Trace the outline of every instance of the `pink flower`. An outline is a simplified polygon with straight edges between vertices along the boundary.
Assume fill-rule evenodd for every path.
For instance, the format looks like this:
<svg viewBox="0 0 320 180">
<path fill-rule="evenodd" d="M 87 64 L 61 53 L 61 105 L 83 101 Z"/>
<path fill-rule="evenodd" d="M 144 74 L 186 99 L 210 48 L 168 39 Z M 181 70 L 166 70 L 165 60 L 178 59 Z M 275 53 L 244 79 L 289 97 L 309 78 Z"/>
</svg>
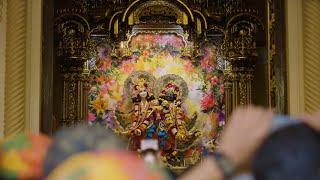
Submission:
<svg viewBox="0 0 320 180">
<path fill-rule="evenodd" d="M 202 109 L 207 110 L 213 107 L 215 103 L 215 99 L 213 98 L 211 94 L 208 94 L 208 95 L 204 97 L 201 101 L 201 105 Z"/>
<path fill-rule="evenodd" d="M 218 84 L 219 80 L 215 75 L 211 80 L 212 85 L 216 86 Z"/>
<path fill-rule="evenodd" d="M 90 121 L 94 121 L 96 118 L 94 114 L 90 112 L 88 115 L 88 120 Z"/>
</svg>

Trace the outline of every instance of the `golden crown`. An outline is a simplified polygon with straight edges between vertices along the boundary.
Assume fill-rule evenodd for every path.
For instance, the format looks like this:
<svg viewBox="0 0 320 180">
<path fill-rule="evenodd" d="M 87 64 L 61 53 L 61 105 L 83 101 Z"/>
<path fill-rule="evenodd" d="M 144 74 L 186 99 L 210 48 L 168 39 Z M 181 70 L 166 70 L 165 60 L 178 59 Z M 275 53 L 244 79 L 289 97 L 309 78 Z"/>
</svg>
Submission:
<svg viewBox="0 0 320 180">
<path fill-rule="evenodd" d="M 134 78 L 133 77 L 132 82 L 134 86 L 136 90 L 137 88 L 137 90 L 143 87 L 146 87 L 147 85 L 147 81 L 143 78 Z"/>
</svg>

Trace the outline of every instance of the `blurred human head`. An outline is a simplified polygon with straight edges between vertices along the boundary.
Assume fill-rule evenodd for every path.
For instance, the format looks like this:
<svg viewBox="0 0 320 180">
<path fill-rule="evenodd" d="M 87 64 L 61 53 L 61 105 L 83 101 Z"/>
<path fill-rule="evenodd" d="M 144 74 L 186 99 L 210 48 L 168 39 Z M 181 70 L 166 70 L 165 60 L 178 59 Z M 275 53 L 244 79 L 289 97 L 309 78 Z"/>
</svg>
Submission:
<svg viewBox="0 0 320 180">
<path fill-rule="evenodd" d="M 43 160 L 51 143 L 51 139 L 45 135 L 34 133 L 22 133 L 17 135 L 11 136 L 6 138 L 0 142 L 0 179 L 43 179 Z"/>
<path fill-rule="evenodd" d="M 295 180 L 299 180 L 303 179 L 307 180 L 320 179 L 320 139 L 318 134 L 304 124 L 294 124 L 287 126 L 283 126 L 278 130 L 274 131 L 264 142 L 257 152 L 253 161 L 252 166 L 253 173 L 254 173 L 257 180 L 281 180 L 286 179 Z"/>
<path fill-rule="evenodd" d="M 71 180 L 69 179 L 76 180 L 116 180 L 162 180 L 168 179 L 166 174 L 156 169 L 146 167 L 144 163 L 135 153 L 127 151 L 119 150 L 114 150 L 112 151 L 84 152 L 73 155 L 68 158 L 53 170 L 49 175 L 47 179 L 50 180 Z"/>
<path fill-rule="evenodd" d="M 46 157 L 44 163 L 44 170 L 46 176 L 61 163 L 72 155 L 83 152 L 88 151 L 106 150 L 110 150 L 125 149 L 124 144 L 120 138 L 114 134 L 111 130 L 105 129 L 99 126 L 92 126 L 90 127 L 86 125 L 78 125 L 78 126 L 66 128 L 62 129 L 55 134 L 53 138 L 53 142 L 49 149 Z"/>
</svg>

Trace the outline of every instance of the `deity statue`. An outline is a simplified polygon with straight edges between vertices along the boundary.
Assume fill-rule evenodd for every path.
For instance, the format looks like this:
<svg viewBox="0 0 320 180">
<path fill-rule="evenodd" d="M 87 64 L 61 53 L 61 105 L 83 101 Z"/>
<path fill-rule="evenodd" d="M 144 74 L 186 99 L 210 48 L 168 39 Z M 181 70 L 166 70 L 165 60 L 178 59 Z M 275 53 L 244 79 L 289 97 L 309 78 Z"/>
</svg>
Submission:
<svg viewBox="0 0 320 180">
<path fill-rule="evenodd" d="M 188 88 L 186 83 L 180 76 L 171 74 L 163 76 L 157 80 L 150 74 L 144 71 L 135 71 L 126 79 L 125 86 L 126 94 L 132 102 L 132 111 L 124 113 L 125 112 L 116 111 L 115 115 L 117 123 L 121 128 L 117 129 L 120 135 L 125 135 L 129 142 L 129 149 L 136 151 L 140 149 L 140 142 L 144 139 L 157 139 L 162 152 L 162 156 L 172 160 L 171 162 L 181 161 L 176 158 L 177 156 L 184 157 L 183 153 L 187 150 L 192 149 L 200 134 L 196 127 L 197 117 L 196 112 L 192 118 L 187 117 L 182 108 L 184 101 L 188 94 Z"/>
<path fill-rule="evenodd" d="M 183 111 L 182 106 L 183 100 L 187 95 L 188 91 L 187 86 L 184 80 L 180 77 L 176 75 L 169 74 L 160 78 L 160 82 L 159 85 L 162 86 L 159 95 L 158 101 L 160 105 L 160 111 L 157 111 L 156 117 L 157 131 L 157 135 L 160 142 L 160 147 L 162 148 L 164 156 L 175 156 L 179 150 L 183 151 L 191 147 L 196 139 L 200 135 L 199 131 L 191 132 L 189 126 L 191 124 L 184 121 L 188 119 Z M 185 146 L 181 146 L 182 143 Z M 193 120 L 189 120 L 189 122 Z"/>
<path fill-rule="evenodd" d="M 123 110 L 117 110 L 116 116 L 118 124 L 122 127 L 119 133 L 129 140 L 129 149 L 136 151 L 140 149 L 140 140 L 147 138 L 147 131 L 153 124 L 156 116 L 155 102 L 155 98 L 154 93 L 155 89 L 154 87 L 156 80 L 152 75 L 144 71 L 134 71 L 127 79 L 124 84 L 125 88 L 125 93 L 128 99 L 131 100 L 132 106 L 128 106 L 132 109 L 125 113 Z"/>
<path fill-rule="evenodd" d="M 154 120 L 155 116 L 155 112 L 153 107 L 153 103 L 150 101 L 154 100 L 154 96 L 153 93 L 151 93 L 147 83 L 145 79 L 141 78 L 140 79 L 134 78 L 132 80 L 133 85 L 134 85 L 132 94 L 131 95 L 132 100 L 134 105 L 133 104 L 132 119 L 132 123 L 129 129 L 133 138 L 130 142 L 130 148 L 136 150 L 140 148 L 140 142 L 145 136 L 146 131 L 152 124 Z"/>
</svg>

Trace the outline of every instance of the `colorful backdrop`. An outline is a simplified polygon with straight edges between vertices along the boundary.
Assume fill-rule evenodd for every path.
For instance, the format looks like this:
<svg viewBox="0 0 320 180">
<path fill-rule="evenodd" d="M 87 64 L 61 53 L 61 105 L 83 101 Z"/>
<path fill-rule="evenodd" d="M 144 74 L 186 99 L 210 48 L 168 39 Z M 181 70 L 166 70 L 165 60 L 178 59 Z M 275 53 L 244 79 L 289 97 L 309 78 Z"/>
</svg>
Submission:
<svg viewBox="0 0 320 180">
<path fill-rule="evenodd" d="M 111 58 L 112 46 L 107 43 L 101 43 L 96 46 L 96 57 L 89 62 L 91 69 L 89 93 L 89 112 L 88 119 L 90 123 L 99 123 L 109 128 L 117 128 L 114 119 L 108 118 L 108 113 L 114 110 L 119 110 L 123 112 L 128 112 L 132 110 L 132 103 L 130 98 L 125 94 L 124 84 L 129 75 L 134 71 L 145 71 L 151 74 L 157 79 L 162 76 L 168 74 L 174 74 L 178 75 L 184 79 L 188 85 L 189 93 L 183 105 L 183 109 L 187 116 L 192 116 L 195 112 L 198 113 L 198 117 L 200 129 L 203 133 L 203 139 L 211 139 L 216 136 L 217 128 L 224 126 L 224 104 L 223 99 L 224 95 L 223 76 L 219 69 L 223 66 L 222 57 L 219 53 L 219 50 L 212 44 L 207 43 L 202 46 L 201 51 L 203 55 L 193 59 L 193 58 L 183 56 L 186 44 L 183 38 L 175 34 L 139 34 L 132 37 L 128 44 L 132 51 L 130 56 L 123 57 L 121 61 Z"/>
</svg>

